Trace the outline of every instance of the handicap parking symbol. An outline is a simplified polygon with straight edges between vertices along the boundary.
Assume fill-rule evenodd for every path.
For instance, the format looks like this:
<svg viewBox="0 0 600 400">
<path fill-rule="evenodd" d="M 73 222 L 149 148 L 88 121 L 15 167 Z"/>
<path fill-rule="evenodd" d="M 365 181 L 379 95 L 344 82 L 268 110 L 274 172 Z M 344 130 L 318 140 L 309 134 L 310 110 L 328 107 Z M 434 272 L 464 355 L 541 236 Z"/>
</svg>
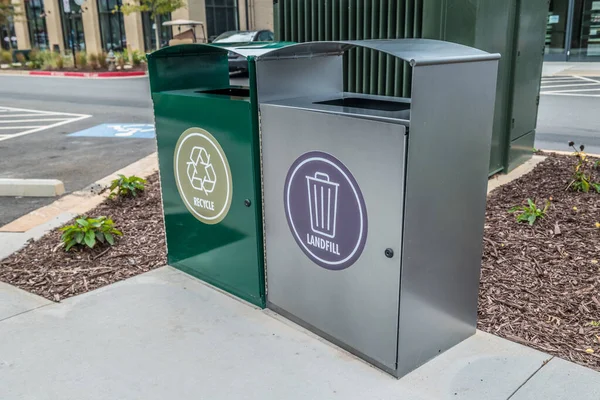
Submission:
<svg viewBox="0 0 600 400">
<path fill-rule="evenodd" d="M 104 137 L 127 138 L 155 138 L 155 129 L 153 124 L 128 124 L 116 123 L 114 124 L 103 124 L 77 132 L 69 134 L 68 136 L 83 137 Z"/>
</svg>

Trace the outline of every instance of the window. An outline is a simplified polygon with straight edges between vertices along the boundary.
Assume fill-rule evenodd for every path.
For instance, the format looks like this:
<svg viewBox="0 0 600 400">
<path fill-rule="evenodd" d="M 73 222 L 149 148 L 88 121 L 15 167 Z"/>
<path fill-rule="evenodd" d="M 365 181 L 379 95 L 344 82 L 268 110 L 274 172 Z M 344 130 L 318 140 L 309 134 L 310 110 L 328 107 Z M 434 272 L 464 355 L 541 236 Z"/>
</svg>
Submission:
<svg viewBox="0 0 600 400">
<path fill-rule="evenodd" d="M 214 39 L 217 36 L 224 32 L 238 30 L 238 23 L 237 0 L 206 0 L 206 11 L 207 33 L 210 40 Z"/>
<path fill-rule="evenodd" d="M 61 14 L 62 29 L 65 51 L 85 51 L 85 39 L 81 14 L 82 12 L 81 7 L 76 4 L 74 0 L 60 0 L 58 2 Z"/>
<path fill-rule="evenodd" d="M 107 51 L 111 50 L 116 51 L 121 51 L 126 48 L 127 44 L 125 34 L 123 15 L 120 11 L 115 11 L 116 6 L 121 6 L 121 0 L 98 0 L 98 8 L 100 28 L 103 48 Z"/>
<path fill-rule="evenodd" d="M 272 41 L 274 40 L 274 36 L 273 32 L 269 31 L 260 31 L 258 35 L 257 41 L 265 42 L 268 41 Z"/>
<path fill-rule="evenodd" d="M 27 20 L 31 44 L 32 47 L 42 50 L 48 50 L 49 48 L 48 38 L 45 19 L 44 5 L 43 0 L 25 0 L 25 12 Z"/>
<path fill-rule="evenodd" d="M 571 56 L 575 59 L 585 60 L 588 57 L 600 57 L 600 0 L 576 0 L 574 10 L 573 32 L 571 44 Z"/>
<path fill-rule="evenodd" d="M 154 22 L 150 15 L 150 11 L 141 13 L 143 26 L 145 50 L 149 52 L 156 49 L 156 40 Z M 168 45 L 170 39 L 172 39 L 172 27 L 168 26 L 162 26 L 163 23 L 171 20 L 171 15 L 169 14 L 159 16 L 160 40 L 160 48 L 164 47 Z"/>
<path fill-rule="evenodd" d="M 3 49 L 8 50 L 11 48 L 17 48 L 17 42 L 14 28 L 14 24 L 11 17 L 9 18 L 7 26 L 0 27 L 0 48 Z"/>
</svg>

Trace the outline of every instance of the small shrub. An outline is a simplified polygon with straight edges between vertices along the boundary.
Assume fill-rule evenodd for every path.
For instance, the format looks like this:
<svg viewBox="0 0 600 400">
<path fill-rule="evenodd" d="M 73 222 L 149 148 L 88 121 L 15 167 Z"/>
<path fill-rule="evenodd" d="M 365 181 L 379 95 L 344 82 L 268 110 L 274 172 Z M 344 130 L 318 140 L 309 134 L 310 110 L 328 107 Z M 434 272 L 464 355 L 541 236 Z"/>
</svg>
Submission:
<svg viewBox="0 0 600 400">
<path fill-rule="evenodd" d="M 115 53 L 117 67 L 118 65 L 122 71 L 123 70 L 126 63 L 126 60 L 124 56 L 124 53 Z"/>
<path fill-rule="evenodd" d="M 109 198 L 120 197 L 136 197 L 138 193 L 145 190 L 145 186 L 146 180 L 142 178 L 138 177 L 134 175 L 127 177 L 119 173 L 119 177 L 111 182 Z"/>
<path fill-rule="evenodd" d="M 509 209 L 509 213 L 521 212 L 516 217 L 517 222 L 528 222 L 531 227 L 538 218 L 544 218 L 550 205 L 550 201 L 546 201 L 545 207 L 542 209 L 538 208 L 536 204 L 530 199 L 527 199 L 528 206 L 516 206 Z"/>
<path fill-rule="evenodd" d="M 102 216 L 95 218 L 82 217 L 77 219 L 74 224 L 59 228 L 64 232 L 61 237 L 62 242 L 65 247 L 65 251 L 69 251 L 74 245 L 83 246 L 87 246 L 92 249 L 99 242 L 103 244 L 106 243 L 113 245 L 115 241 L 115 236 L 122 236 L 122 232 L 114 228 L 114 222 L 106 217 Z"/>
<path fill-rule="evenodd" d="M 65 60 L 62 55 L 58 54 L 56 55 L 55 64 L 57 69 L 62 70 L 65 66 Z"/>
<path fill-rule="evenodd" d="M 44 60 L 44 55 L 40 51 L 36 49 L 32 49 L 29 53 L 28 58 L 31 63 L 29 68 L 38 69 L 42 68 L 42 67 Z"/>
<path fill-rule="evenodd" d="M 134 66 L 140 66 L 145 57 L 144 56 L 142 53 L 137 50 L 134 50 L 132 53 L 131 58 L 132 56 L 132 62 Z"/>
<path fill-rule="evenodd" d="M 588 158 L 587 154 L 584 152 L 585 146 L 581 144 L 578 151 L 574 142 L 570 140 L 569 144 L 575 151 L 573 154 L 577 161 L 573 168 L 574 168 L 572 179 L 567 188 L 575 191 L 588 193 L 591 188 L 595 189 L 597 193 L 600 193 L 600 182 L 596 182 L 593 177 L 592 170 L 597 168 L 599 162 L 592 163 Z"/>
<path fill-rule="evenodd" d="M 84 69 L 87 68 L 88 64 L 88 61 L 87 56 L 85 52 L 77 52 L 75 56 L 76 57 L 76 61 L 78 68 Z"/>
<path fill-rule="evenodd" d="M 90 55 L 89 53 L 88 60 L 89 64 L 92 69 L 97 69 L 98 67 L 98 57 L 96 54 L 92 53 Z"/>
<path fill-rule="evenodd" d="M 20 65 L 25 65 L 27 61 L 25 55 L 22 53 L 17 53 L 15 57 L 18 63 L 22 64 Z"/>
<path fill-rule="evenodd" d="M 107 58 L 107 54 L 104 52 L 102 52 L 98 54 L 98 63 L 100 68 L 103 69 L 107 69 L 108 67 Z"/>
<path fill-rule="evenodd" d="M 11 64 L 13 60 L 11 52 L 6 50 L 0 50 L 0 63 L 5 64 Z"/>
<path fill-rule="evenodd" d="M 126 64 L 131 62 L 129 52 L 127 49 L 124 49 L 122 53 L 122 57 L 123 59 Z"/>
</svg>

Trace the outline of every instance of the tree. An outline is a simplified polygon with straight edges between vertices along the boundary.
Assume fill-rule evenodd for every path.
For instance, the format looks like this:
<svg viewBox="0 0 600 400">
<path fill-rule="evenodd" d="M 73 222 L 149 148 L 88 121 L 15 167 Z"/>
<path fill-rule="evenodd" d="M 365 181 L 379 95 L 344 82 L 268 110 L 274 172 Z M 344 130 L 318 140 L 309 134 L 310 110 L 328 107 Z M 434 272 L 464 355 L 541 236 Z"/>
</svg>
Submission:
<svg viewBox="0 0 600 400">
<path fill-rule="evenodd" d="M 4 39 L 2 36 L 6 30 L 9 40 L 8 39 L 9 49 L 12 49 L 12 42 L 10 26 L 10 22 L 16 17 L 22 14 L 11 4 L 10 0 L 0 0 L 0 40 Z"/>
<path fill-rule="evenodd" d="M 184 7 L 185 3 L 184 0 L 139 0 L 139 3 L 133 3 L 123 4 L 120 8 L 121 12 L 126 15 L 136 12 L 149 12 L 151 19 L 154 21 L 155 27 L 156 51 L 160 48 L 160 16 L 171 13 L 180 8 Z"/>
</svg>

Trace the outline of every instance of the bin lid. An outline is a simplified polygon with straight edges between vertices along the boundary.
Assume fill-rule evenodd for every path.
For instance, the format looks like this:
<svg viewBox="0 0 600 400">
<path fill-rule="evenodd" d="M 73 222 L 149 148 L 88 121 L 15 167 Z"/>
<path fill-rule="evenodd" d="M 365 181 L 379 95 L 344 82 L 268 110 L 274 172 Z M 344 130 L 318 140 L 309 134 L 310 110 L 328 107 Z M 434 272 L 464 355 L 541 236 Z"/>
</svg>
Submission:
<svg viewBox="0 0 600 400">
<path fill-rule="evenodd" d="M 308 42 L 288 45 L 257 56 L 257 60 L 261 60 L 277 58 L 292 58 L 309 57 L 330 54 L 340 54 L 354 47 L 368 48 L 388 54 L 408 62 L 413 66 L 492 60 L 500 59 L 500 54 L 491 54 L 481 50 L 455 43 L 428 39 L 379 39 L 377 40 L 331 41 Z"/>
<path fill-rule="evenodd" d="M 149 54 L 148 57 L 153 58 L 167 57 L 172 55 L 215 54 L 222 53 L 226 54 L 229 52 L 237 54 L 247 58 L 253 56 L 265 55 L 271 51 L 279 49 L 296 43 L 293 42 L 253 42 L 251 43 L 226 43 L 220 44 L 216 43 L 210 44 L 202 44 L 198 43 L 190 44 L 183 44 L 165 47 Z"/>
</svg>

